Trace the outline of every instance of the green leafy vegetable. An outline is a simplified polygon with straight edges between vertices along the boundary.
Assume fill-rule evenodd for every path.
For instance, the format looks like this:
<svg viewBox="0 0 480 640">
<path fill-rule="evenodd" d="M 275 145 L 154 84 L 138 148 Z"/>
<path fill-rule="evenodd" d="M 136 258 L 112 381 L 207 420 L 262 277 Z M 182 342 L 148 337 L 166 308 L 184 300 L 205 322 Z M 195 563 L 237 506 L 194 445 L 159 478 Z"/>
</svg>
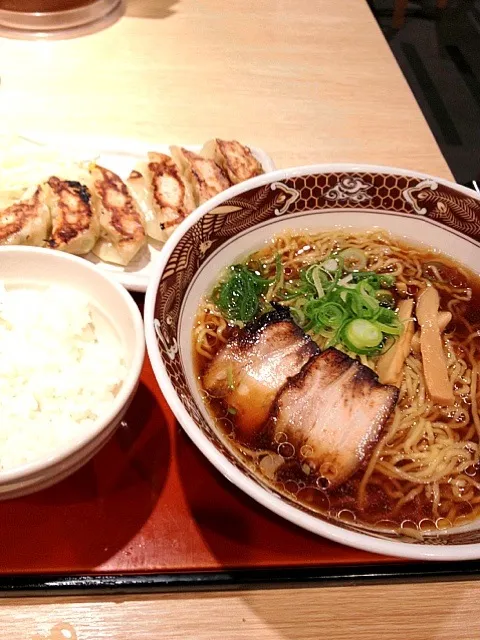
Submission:
<svg viewBox="0 0 480 640">
<path fill-rule="evenodd" d="M 315 338 L 324 338 L 322 344 L 327 347 L 338 345 L 360 355 L 375 355 L 387 350 L 404 329 L 395 312 L 395 299 L 391 289 L 395 284 L 395 278 L 389 274 L 380 274 L 373 271 L 366 271 L 367 257 L 362 250 L 351 248 L 329 256 L 320 263 L 311 264 L 301 269 L 296 277 L 287 280 L 279 256 L 275 260 L 275 276 L 271 278 L 264 277 L 261 266 L 253 263 L 259 269 L 253 269 L 241 264 L 231 265 L 226 279 L 215 288 L 212 298 L 227 320 L 247 322 L 259 316 L 265 308 L 267 291 L 269 300 L 275 300 L 288 306 L 296 323 Z"/>
<path fill-rule="evenodd" d="M 274 278 L 264 278 L 258 269 L 252 269 L 243 264 L 235 264 L 228 268 L 226 279 L 215 288 L 212 294 L 212 299 L 227 320 L 238 321 L 244 323 L 251 321 L 261 312 L 261 298 L 271 285 L 277 285 L 282 282 L 284 275 L 280 256 L 277 254 L 275 258 L 276 269 Z"/>
<path fill-rule="evenodd" d="M 212 296 L 213 300 L 228 320 L 247 322 L 255 318 L 260 308 L 259 298 L 267 289 L 271 281 L 262 277 L 257 271 L 254 271 L 240 264 L 229 267 L 229 275 L 225 282 L 216 287 Z"/>
</svg>

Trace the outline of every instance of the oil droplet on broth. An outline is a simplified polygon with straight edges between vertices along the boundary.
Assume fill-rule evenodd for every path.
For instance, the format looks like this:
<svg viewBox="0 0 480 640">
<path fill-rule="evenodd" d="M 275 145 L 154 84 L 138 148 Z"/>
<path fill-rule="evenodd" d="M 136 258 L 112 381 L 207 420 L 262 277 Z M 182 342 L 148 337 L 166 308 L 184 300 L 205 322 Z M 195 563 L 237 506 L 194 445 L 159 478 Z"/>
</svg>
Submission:
<svg viewBox="0 0 480 640">
<path fill-rule="evenodd" d="M 447 529 L 453 527 L 453 523 L 447 518 L 443 517 L 439 517 L 435 522 L 436 528 L 440 530 L 445 529 Z"/>
<path fill-rule="evenodd" d="M 310 487 L 301 488 L 296 496 L 300 501 L 310 505 L 313 510 L 325 513 L 328 513 L 331 507 L 328 495 L 320 489 L 309 486 Z"/>
<path fill-rule="evenodd" d="M 348 509 L 343 509 L 338 512 L 337 517 L 343 521 L 347 522 L 348 523 L 352 523 L 356 522 L 356 517 L 355 513 Z"/>
<path fill-rule="evenodd" d="M 431 531 L 436 529 L 436 522 L 429 518 L 425 518 L 419 521 L 418 527 L 420 531 Z"/>
<path fill-rule="evenodd" d="M 277 448 L 277 453 L 281 456 L 286 460 L 293 458 L 295 454 L 295 449 L 293 445 L 291 443 L 287 442 L 282 442 Z"/>
</svg>

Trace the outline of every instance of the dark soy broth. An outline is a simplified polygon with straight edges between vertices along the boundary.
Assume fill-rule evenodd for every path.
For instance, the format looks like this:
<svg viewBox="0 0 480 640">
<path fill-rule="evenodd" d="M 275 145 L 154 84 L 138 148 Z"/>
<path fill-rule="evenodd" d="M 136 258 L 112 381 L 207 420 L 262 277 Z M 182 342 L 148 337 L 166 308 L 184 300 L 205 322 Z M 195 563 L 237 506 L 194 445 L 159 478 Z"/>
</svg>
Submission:
<svg viewBox="0 0 480 640">
<path fill-rule="evenodd" d="M 204 399 L 215 421 L 245 462 L 261 480 L 310 510 L 365 526 L 394 529 L 432 529 L 443 526 L 438 521 L 443 519 L 432 514 L 432 500 L 424 492 L 399 506 L 398 496 L 393 495 L 391 486 L 387 487 L 378 475 L 366 485 L 366 500 L 363 508 L 358 507 L 358 493 L 367 462 L 347 481 L 335 490 L 327 491 L 322 483 L 324 479 L 306 471 L 302 458 L 292 454 L 292 444 L 283 442 L 273 444 L 266 441 L 264 432 L 247 442 L 240 439 L 235 427 L 235 415 L 231 415 L 223 400 L 211 397 L 202 389 Z M 472 339 L 472 332 L 480 331 L 480 279 L 469 270 L 437 252 L 425 251 L 415 247 L 422 269 L 422 278 L 434 285 L 438 276 L 457 289 L 471 288 L 471 299 L 453 308 L 449 306 L 451 296 L 440 288 L 440 311 L 454 311 L 445 334 L 455 337 L 459 357 Z M 198 354 L 193 348 L 196 355 L 195 365 L 200 387 L 203 373 L 210 360 Z M 419 286 L 412 285 L 395 292 L 396 302 L 401 298 L 414 297 L 418 292 Z M 468 516 L 472 511 L 472 504 L 458 504 L 456 516 Z M 472 420 L 454 432 L 460 440 L 471 430 Z M 477 465 L 468 472 L 473 481 L 480 482 L 480 472 Z M 396 244 L 402 246 L 407 260 L 410 247 L 396 240 Z M 229 327 L 224 334 L 225 338 L 231 336 L 239 328 Z M 464 408 L 471 412 L 471 401 L 465 397 Z M 278 457 L 286 452 L 280 465 Z M 478 443 L 478 436 L 476 432 L 473 439 Z M 450 420 L 446 415 L 445 424 Z M 480 490 L 477 495 L 480 499 Z"/>
</svg>

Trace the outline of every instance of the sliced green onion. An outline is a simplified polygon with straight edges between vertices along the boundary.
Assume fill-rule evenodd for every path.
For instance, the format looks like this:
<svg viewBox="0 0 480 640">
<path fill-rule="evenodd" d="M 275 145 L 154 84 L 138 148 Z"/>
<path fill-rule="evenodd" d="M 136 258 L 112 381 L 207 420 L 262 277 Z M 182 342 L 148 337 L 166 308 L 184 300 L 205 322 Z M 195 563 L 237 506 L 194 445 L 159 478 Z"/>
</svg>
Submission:
<svg viewBox="0 0 480 640">
<path fill-rule="evenodd" d="M 321 262 L 307 265 L 300 269 L 297 276 L 285 282 L 285 273 L 280 254 L 275 255 L 275 276 L 267 279 L 263 274 L 273 267 L 273 263 L 265 264 L 253 257 L 244 264 L 231 265 L 225 278 L 213 291 L 212 298 L 225 318 L 238 324 L 249 322 L 271 308 L 271 303 L 277 301 L 287 305 L 295 322 L 325 347 L 340 345 L 357 354 L 371 356 L 385 352 L 404 329 L 395 310 L 395 297 L 389 289 L 395 285 L 395 279 L 393 275 L 366 271 L 367 259 L 365 252 L 355 248 L 348 248 L 337 254 L 328 256 Z M 228 389 L 234 389 L 233 370 L 227 370 Z"/>
<path fill-rule="evenodd" d="M 366 268 L 367 264 L 367 258 L 365 254 L 362 250 L 354 248 L 347 248 L 340 252 L 339 256 L 340 255 L 343 260 L 343 269 L 347 272 L 361 271 Z"/>
<path fill-rule="evenodd" d="M 373 323 L 367 320 L 359 318 L 351 321 L 344 327 L 344 336 L 347 346 L 352 346 L 352 350 L 360 354 L 365 351 L 379 346 L 383 339 L 382 331 Z"/>
<path fill-rule="evenodd" d="M 376 318 L 377 321 L 382 323 L 389 324 L 393 324 L 398 323 L 397 317 L 397 313 L 392 309 L 387 309 L 382 307 L 379 311 Z"/>
<path fill-rule="evenodd" d="M 364 280 L 368 281 L 375 289 L 379 289 L 379 280 L 378 275 L 374 272 L 368 272 L 370 271 L 364 272 L 359 271 L 352 273 L 352 280 L 354 283 L 358 283 Z"/>
<path fill-rule="evenodd" d="M 300 326 L 304 326 L 305 322 L 306 319 L 305 314 L 301 309 L 294 306 L 293 305 L 290 309 L 292 315 L 295 322 Z"/>
<path fill-rule="evenodd" d="M 357 284 L 356 288 L 361 295 L 365 297 L 370 297 L 375 300 L 375 296 L 376 290 L 374 286 L 366 280 L 362 280 Z"/>
<path fill-rule="evenodd" d="M 387 274 L 378 274 L 374 272 L 368 271 L 360 271 L 352 274 L 353 282 L 357 283 L 363 280 L 367 281 L 372 287 L 376 290 L 383 288 L 387 289 L 393 287 L 395 280 L 394 276 Z"/>
<path fill-rule="evenodd" d="M 356 292 L 349 292 L 347 299 L 350 303 L 351 308 L 353 315 L 359 318 L 370 319 L 375 317 L 379 308 L 379 304 L 377 300 L 371 296 L 367 295 L 360 295 Z"/>
<path fill-rule="evenodd" d="M 233 407 L 228 407 L 227 412 L 232 415 L 236 415 L 238 413 L 237 410 Z"/>
<path fill-rule="evenodd" d="M 275 259 L 276 270 L 274 280 L 274 284 L 278 284 L 282 279 L 284 276 L 284 271 L 282 263 L 280 254 L 277 253 Z"/>
<path fill-rule="evenodd" d="M 313 269 L 312 272 L 312 279 L 315 287 L 317 291 L 318 297 L 321 298 L 325 295 L 323 287 L 319 273 L 319 269 Z"/>
<path fill-rule="evenodd" d="M 387 274 L 378 274 L 380 286 L 386 288 L 392 287 L 395 283 L 395 277 L 391 275 Z"/>
<path fill-rule="evenodd" d="M 374 323 L 377 328 L 385 334 L 388 335 L 400 335 L 402 332 L 402 326 L 399 322 L 397 325 L 389 325 L 381 323 L 376 321 L 375 323 Z"/>
<path fill-rule="evenodd" d="M 385 289 L 379 289 L 375 294 L 375 296 L 381 306 L 391 309 L 395 308 L 395 300 L 393 294 L 389 291 Z"/>
<path fill-rule="evenodd" d="M 317 315 L 318 319 L 321 320 L 324 325 L 328 327 L 337 327 L 341 325 L 346 315 L 344 310 L 338 303 L 332 302 L 327 303 L 323 304 Z"/>
<path fill-rule="evenodd" d="M 344 287 L 354 287 L 354 285 L 349 283 L 351 283 L 353 279 L 353 274 L 348 274 L 348 275 L 342 278 L 338 281 L 338 285 Z"/>
<path fill-rule="evenodd" d="M 301 272 L 304 274 L 304 278 L 306 282 L 312 285 L 314 284 L 313 275 L 316 273 L 319 279 L 321 279 L 322 283 L 329 283 L 332 279 L 332 274 L 328 273 L 329 272 L 324 271 L 321 264 L 313 264 L 308 267 Z"/>
<path fill-rule="evenodd" d="M 305 316 L 312 322 L 312 327 L 316 327 L 318 332 L 322 329 L 338 328 L 342 323 L 346 316 L 346 312 L 339 303 L 331 302 L 322 303 L 322 301 L 312 300 L 305 307 Z"/>
<path fill-rule="evenodd" d="M 334 258 L 329 258 L 322 263 L 322 268 L 326 271 L 330 273 L 334 273 L 339 269 L 339 265 L 338 261 Z"/>
</svg>

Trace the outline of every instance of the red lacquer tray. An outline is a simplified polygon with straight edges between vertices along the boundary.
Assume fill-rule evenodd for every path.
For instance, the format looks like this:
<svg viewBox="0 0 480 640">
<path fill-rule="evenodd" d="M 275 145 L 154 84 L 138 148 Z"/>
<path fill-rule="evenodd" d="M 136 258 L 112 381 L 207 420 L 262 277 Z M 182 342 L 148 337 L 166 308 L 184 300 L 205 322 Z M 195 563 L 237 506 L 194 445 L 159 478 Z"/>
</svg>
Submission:
<svg viewBox="0 0 480 640">
<path fill-rule="evenodd" d="M 293 575 L 298 579 L 329 576 L 353 578 L 362 576 L 423 575 L 423 570 L 413 569 L 410 575 L 407 563 L 339 545 L 309 533 L 281 519 L 259 505 L 224 479 L 193 445 L 176 422 L 158 387 L 148 360 L 145 361 L 139 389 L 124 421 L 113 438 L 89 464 L 62 483 L 34 495 L 0 503 L 0 590 L 58 588 L 91 585 L 102 588 L 102 580 L 111 587 L 118 583 L 125 589 L 131 580 L 133 585 L 162 585 L 162 577 L 168 577 L 167 586 L 175 583 L 174 576 L 182 577 L 181 585 L 215 584 L 226 585 L 239 573 L 242 583 L 257 582 L 259 574 L 282 581 Z M 470 570 L 479 570 L 470 563 Z"/>
<path fill-rule="evenodd" d="M 300 566 L 339 563 L 384 562 L 384 558 L 344 547 L 307 533 L 275 516 L 233 487 L 206 460 L 183 433 L 157 386 L 150 364 L 146 359 L 139 389 L 124 422 L 113 438 L 89 464 L 68 479 L 51 488 L 29 496 L 0 503 L 0 520 L 2 524 L 0 570 L 2 574 L 35 573 L 55 573 L 197 571 L 255 567 Z"/>
</svg>

